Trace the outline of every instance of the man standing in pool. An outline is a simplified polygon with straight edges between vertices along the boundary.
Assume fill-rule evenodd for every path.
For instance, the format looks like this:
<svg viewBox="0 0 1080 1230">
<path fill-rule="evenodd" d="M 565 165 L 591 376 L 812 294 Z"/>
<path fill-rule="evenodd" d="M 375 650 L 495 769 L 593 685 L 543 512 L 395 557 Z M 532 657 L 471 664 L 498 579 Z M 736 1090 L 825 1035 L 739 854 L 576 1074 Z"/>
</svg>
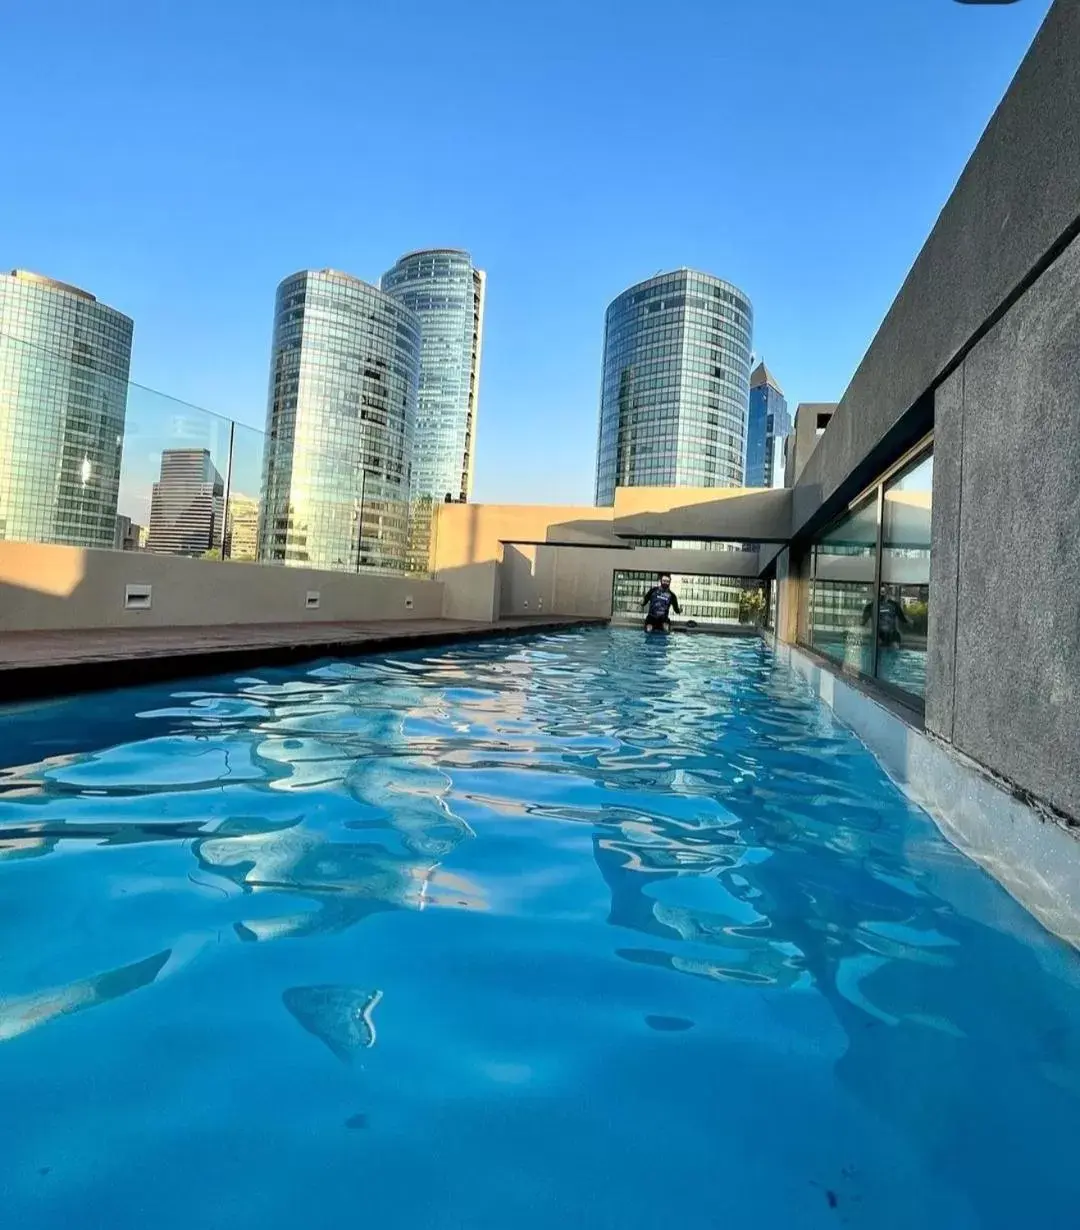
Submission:
<svg viewBox="0 0 1080 1230">
<path fill-rule="evenodd" d="M 671 579 L 670 574 L 662 573 L 658 579 L 658 585 L 650 589 L 644 597 L 642 605 L 647 609 L 645 620 L 645 633 L 651 633 L 656 631 L 665 632 L 670 631 L 670 613 L 682 614 L 676 594 L 670 589 Z"/>
</svg>

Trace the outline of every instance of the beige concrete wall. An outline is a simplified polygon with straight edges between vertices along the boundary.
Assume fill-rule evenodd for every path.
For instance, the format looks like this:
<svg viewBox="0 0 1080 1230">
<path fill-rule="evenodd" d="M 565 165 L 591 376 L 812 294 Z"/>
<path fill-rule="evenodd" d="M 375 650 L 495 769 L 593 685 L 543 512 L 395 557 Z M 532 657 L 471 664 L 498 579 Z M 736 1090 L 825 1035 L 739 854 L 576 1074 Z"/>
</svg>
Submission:
<svg viewBox="0 0 1080 1230">
<path fill-rule="evenodd" d="M 542 614 L 608 618 L 612 612 L 613 573 L 617 570 L 656 573 L 665 570 L 675 573 L 748 577 L 758 576 L 757 553 L 653 549 L 611 549 L 521 544 L 506 544 L 500 572 L 500 615 L 505 618 Z"/>
<path fill-rule="evenodd" d="M 700 539 L 712 538 L 740 542 L 786 541 L 789 535 L 791 494 L 788 490 L 654 488 L 619 488 L 613 509 L 578 506 L 443 504 L 436 509 L 431 568 L 437 573 L 500 558 L 502 543 L 620 547 L 626 537 L 648 537 Z"/>
<path fill-rule="evenodd" d="M 818 554 L 816 576 L 821 581 L 872 584 L 875 573 L 875 559 L 873 555 L 857 556 L 834 556 Z M 885 578 L 889 583 L 905 585 L 925 585 L 927 581 L 927 565 L 925 560 L 918 558 L 894 557 L 887 560 L 887 572 Z"/>
<path fill-rule="evenodd" d="M 614 532 L 619 536 L 660 537 L 678 539 L 712 538 L 738 542 L 786 541 L 790 538 L 791 494 L 787 489 L 650 488 L 617 488 L 614 509 Z"/>
<path fill-rule="evenodd" d="M 736 541 L 765 541 L 786 536 L 790 520 L 790 491 L 783 490 L 631 488 L 617 490 L 614 508 L 526 505 L 440 505 L 436 513 L 432 555 L 435 577 L 445 585 L 445 614 L 456 618 L 483 619 L 537 615 L 610 617 L 613 573 L 617 570 L 756 577 L 761 572 L 757 553 L 630 548 L 625 537 L 726 538 Z"/>
<path fill-rule="evenodd" d="M 432 571 L 440 573 L 450 569 L 501 558 L 500 544 L 504 542 L 612 542 L 612 509 L 568 506 L 522 505 L 442 504 L 436 510 L 432 552 Z"/>
<path fill-rule="evenodd" d="M 447 569 L 435 574 L 435 580 L 443 586 L 443 616 L 450 619 L 487 622 L 491 622 L 499 617 L 500 563 L 496 560 L 487 560 L 476 563 Z"/>
<path fill-rule="evenodd" d="M 324 622 L 439 618 L 443 612 L 443 585 L 439 582 L 202 560 L 134 552 L 104 551 L 20 543 L 0 543 L 0 631 L 125 627 L 136 628 L 291 622 Z M 124 597 L 127 584 L 152 586 L 151 607 L 147 610 L 124 610 Z M 308 591 L 319 591 L 319 609 L 306 609 Z"/>
<path fill-rule="evenodd" d="M 525 616 L 556 613 L 555 590 L 558 548 L 539 547 L 521 544 L 512 544 L 505 547 L 500 572 L 499 612 L 502 617 Z"/>
<path fill-rule="evenodd" d="M 554 556 L 554 569 L 552 602 L 556 613 L 573 612 L 588 617 L 610 618 L 612 611 L 612 591 L 613 571 L 634 552 L 598 550 L 583 551 L 570 548 L 544 548 Z"/>
</svg>

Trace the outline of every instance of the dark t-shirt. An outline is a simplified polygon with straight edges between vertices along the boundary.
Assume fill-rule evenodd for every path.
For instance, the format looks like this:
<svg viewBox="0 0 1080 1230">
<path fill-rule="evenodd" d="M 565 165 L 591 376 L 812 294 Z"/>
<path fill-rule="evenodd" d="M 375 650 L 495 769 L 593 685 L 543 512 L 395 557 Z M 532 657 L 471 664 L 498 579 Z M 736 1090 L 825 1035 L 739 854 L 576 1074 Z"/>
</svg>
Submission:
<svg viewBox="0 0 1080 1230">
<path fill-rule="evenodd" d="M 647 618 L 650 622 L 667 622 L 670 616 L 670 611 L 681 614 L 677 597 L 672 589 L 665 590 L 658 586 L 649 590 L 644 599 L 643 604 L 648 607 Z"/>
<path fill-rule="evenodd" d="M 901 623 L 908 624 L 908 620 L 901 605 L 892 598 L 883 598 L 879 600 L 878 623 L 878 634 L 880 638 L 889 640 L 899 638 L 899 627 Z M 872 619 L 873 603 L 868 603 L 864 609 L 863 616 L 864 624 Z"/>
</svg>

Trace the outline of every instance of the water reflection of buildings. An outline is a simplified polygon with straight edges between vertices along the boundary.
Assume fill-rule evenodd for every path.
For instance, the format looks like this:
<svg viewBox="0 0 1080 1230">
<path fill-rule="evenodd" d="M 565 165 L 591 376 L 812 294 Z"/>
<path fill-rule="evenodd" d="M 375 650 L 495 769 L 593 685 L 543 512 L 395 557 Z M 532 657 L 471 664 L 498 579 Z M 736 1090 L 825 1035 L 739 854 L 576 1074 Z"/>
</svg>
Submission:
<svg viewBox="0 0 1080 1230">
<path fill-rule="evenodd" d="M 271 918 L 252 918 L 235 924 L 236 933 L 244 940 L 262 940 L 339 932 L 380 911 L 422 906 L 424 884 L 435 868 L 435 862 L 424 863 L 375 842 L 331 841 L 305 828 L 296 827 L 257 834 L 245 832 L 233 833 L 226 825 L 213 836 L 196 841 L 194 849 L 202 868 L 230 879 L 247 894 L 270 892 L 300 899 L 281 915 Z"/>
<path fill-rule="evenodd" d="M 57 838 L 37 835 L 0 836 L 0 861 L 11 861 L 42 856 L 49 853 L 55 848 Z"/>
<path fill-rule="evenodd" d="M 648 983 L 636 1010 L 658 1008 L 657 983 L 675 987 L 687 1016 L 649 1015 L 652 1029 L 677 1030 L 724 1017 L 729 1049 L 685 1052 L 762 1071 L 761 1099 L 823 1129 L 879 1120 L 887 1146 L 948 1176 L 976 1211 L 969 1224 L 1022 1225 L 1002 1215 L 1022 1186 L 1001 1167 L 984 1176 L 980 1161 L 1017 1150 L 1025 1185 L 1063 1192 L 1075 1133 L 1080 1055 L 1069 1008 L 1075 988 L 1033 969 L 1041 949 L 1011 937 L 1001 914 L 984 927 L 964 912 L 964 892 L 940 889 L 960 860 L 916 821 L 900 795 L 868 780 L 869 756 L 819 711 L 799 682 L 775 672 L 763 647 L 744 643 L 723 653 L 730 672 L 716 671 L 714 644 L 697 637 L 650 643 L 616 635 L 599 664 L 588 653 L 471 669 L 467 650 L 436 672 L 424 663 L 328 667 L 292 684 L 240 682 L 228 695 L 186 693 L 144 721 L 207 731 L 207 747 L 228 744 L 232 785 L 223 786 L 204 746 L 191 758 L 184 787 L 199 809 L 224 796 L 235 813 L 212 834 L 193 828 L 201 868 L 241 891 L 215 903 L 246 941 L 337 932 L 377 911 L 423 907 L 443 861 L 470 833 L 451 806 L 448 756 L 501 766 L 522 752 L 566 773 L 575 787 L 538 799 L 537 776 L 517 775 L 523 810 L 592 825 L 592 855 L 610 894 L 609 929 L 584 937 L 589 975 L 614 948 L 634 993 Z M 295 1038 L 321 1059 L 354 1060 L 375 1044 L 380 992 L 344 982 L 277 987 Z M 0 1038 L 152 983 L 168 953 L 99 977 L 0 1003 Z M 23 824 L 13 841 L 48 843 L 76 833 L 109 842 L 181 835 L 180 826 Z M 39 766 L 8 777 L 8 813 L 54 814 L 29 783 L 49 780 Z M 139 797 L 144 813 L 177 789 L 176 781 Z M 357 945 L 330 943 L 312 956 L 355 958 Z M 793 1026 L 806 1029 L 804 1052 L 781 1054 Z M 987 885 L 987 915 L 1008 908 L 997 888 Z M 108 729 L 82 722 L 78 737 L 110 741 Z M 116 816 L 123 806 L 119 790 L 92 814 Z M 244 950 L 265 978 L 284 968 Z M 60 785 L 77 792 L 88 779 L 68 772 Z M 504 705 L 499 679 L 523 686 Z M 762 1012 L 730 1012 L 735 996 Z M 568 945 L 566 974 L 583 956 Z M 51 799 L 58 809 L 72 806 L 70 792 Z M 574 1057 L 590 1055 L 587 1032 Z M 856 1101 L 871 1114 L 849 1116 Z M 992 1080 L 994 1097 L 977 1096 Z M 839 1028 L 820 1028 L 829 1013 Z"/>
<path fill-rule="evenodd" d="M 351 803 L 346 818 L 326 828 L 311 822 L 254 828 L 245 821 L 228 822 L 193 845 L 202 868 L 226 877 L 248 894 L 271 892 L 286 899 L 287 908 L 278 916 L 247 919 L 234 925 L 242 940 L 260 940 L 339 932 L 376 913 L 401 908 L 423 909 L 441 861 L 472 832 L 446 805 L 451 783 L 445 772 L 398 753 L 408 742 L 404 728 L 415 693 L 373 688 L 365 670 L 362 684 L 351 679 L 352 667 L 326 667 L 321 680 L 301 685 L 258 685 L 248 690 L 269 709 L 260 725 L 253 756 L 272 769 L 272 789 L 294 791 L 317 787 L 343 793 Z"/>
<path fill-rule="evenodd" d="M 111 846 L 189 839 L 200 870 L 240 888 L 240 915 L 233 914 L 235 933 L 243 942 L 338 933 L 377 912 L 442 904 L 441 886 L 447 903 L 470 904 L 479 899 L 475 889 L 441 870 L 441 862 L 472 832 L 447 804 L 452 782 L 409 730 L 410 722 L 430 717 L 425 694 L 392 670 L 373 666 L 326 667 L 289 684 L 246 680 L 227 693 L 171 692 L 159 709 L 142 711 L 144 744 L 180 740 L 192 747 L 173 762 L 193 769 L 152 786 L 133 785 L 128 761 L 114 780 L 109 758 L 125 748 L 126 733 L 107 721 L 54 730 L 61 718 L 49 706 L 27 710 L 26 746 L 40 746 L 44 731 L 60 746 L 78 746 L 79 752 L 0 770 L 4 823 L 0 823 L 0 860 L 40 859 L 76 840 Z M 56 989 L 0 999 L 0 1041 L 64 1015 L 98 1005 L 152 982 L 171 954 L 167 953 Z M 374 1012 L 380 992 L 346 986 L 290 987 L 282 1004 L 298 1023 L 342 1059 L 375 1043 Z M 133 800 L 145 816 L 147 805 L 172 796 L 207 802 L 194 819 L 133 820 Z M 94 794 L 114 795 L 114 808 L 81 811 L 82 819 L 70 819 L 66 806 L 92 784 Z M 250 899 L 258 893 L 271 905 L 256 908 Z M 191 879 L 205 888 L 206 874 Z"/>
<path fill-rule="evenodd" d="M 934 892 L 961 858 L 941 848 L 936 835 L 924 834 L 900 794 L 869 805 L 827 732 L 809 729 L 806 713 L 797 719 L 813 747 L 777 746 L 755 774 L 739 772 L 739 735 L 733 729 L 716 753 L 679 757 L 687 780 L 680 784 L 661 774 L 651 793 L 641 779 L 639 812 L 599 816 L 592 854 L 610 892 L 609 924 L 644 937 L 639 943 L 617 940 L 616 955 L 635 964 L 659 967 L 736 995 L 744 987 L 770 996 L 750 1053 L 770 1047 L 769 1016 L 777 1015 L 776 1047 L 787 1048 L 783 1030 L 812 1010 L 771 996 L 787 989 L 812 992 L 826 1003 L 845 1040 L 840 1050 L 825 1048 L 811 1061 L 894 1133 L 899 1146 L 952 1176 L 975 1212 L 972 1224 L 1014 1225 L 1001 1211 L 1014 1208 L 1024 1189 L 1065 1192 L 1068 1150 L 1031 1143 L 1028 1115 L 1063 1126 L 1073 1142 L 1080 1101 L 1080 1041 L 1068 1014 L 1069 990 L 1063 981 L 1059 999 L 1034 950 L 994 920 L 989 927 L 957 911 Z M 763 735 L 783 741 L 783 713 L 797 698 L 775 694 L 751 716 Z M 677 812 L 672 795 L 693 790 L 728 812 L 694 821 Z M 1023 1158 L 1024 1185 L 1005 1173 L 986 1175 L 983 1161 L 1004 1151 Z M 614 792 L 624 783 L 616 761 L 603 771 L 602 781 Z M 996 1085 L 992 1099 L 972 1095 L 989 1079 Z"/>
<path fill-rule="evenodd" d="M 676 782 L 665 776 L 653 811 L 606 826 L 594 837 L 594 858 L 611 892 L 610 922 L 668 941 L 663 949 L 625 951 L 628 957 L 718 979 L 788 986 L 809 979 L 826 994 L 835 989 L 843 961 L 866 954 L 874 928 L 928 926 L 933 918 L 932 904 L 905 888 L 908 850 L 902 835 L 910 817 L 901 798 L 892 817 L 867 806 L 839 771 L 831 777 L 828 759 L 792 744 L 773 750 L 767 762 L 760 760 L 760 740 L 746 725 L 776 741 L 784 740 L 784 708 L 795 698 L 766 691 L 759 700 L 730 700 L 714 687 L 714 711 L 705 721 L 716 737 L 693 752 L 694 732 L 686 733 Z M 684 895 L 672 881 L 689 876 L 706 880 L 709 907 L 682 905 Z M 678 817 L 670 795 L 701 800 L 696 818 Z M 752 710 L 729 728 L 733 706 Z M 928 964 L 944 958 L 925 953 Z"/>
<path fill-rule="evenodd" d="M 54 989 L 0 999 L 0 1042 L 9 1040 L 60 1017 L 102 1004 L 148 985 L 153 982 L 170 957 L 172 950 L 166 950 L 143 960 Z"/>
</svg>

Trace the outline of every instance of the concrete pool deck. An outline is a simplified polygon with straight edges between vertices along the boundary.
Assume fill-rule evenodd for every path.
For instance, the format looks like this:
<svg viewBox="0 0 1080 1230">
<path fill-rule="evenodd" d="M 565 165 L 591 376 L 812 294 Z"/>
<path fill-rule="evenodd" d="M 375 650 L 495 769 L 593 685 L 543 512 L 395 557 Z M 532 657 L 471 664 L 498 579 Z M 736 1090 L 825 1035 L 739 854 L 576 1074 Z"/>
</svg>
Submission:
<svg viewBox="0 0 1080 1230">
<path fill-rule="evenodd" d="M 145 683 L 159 680 L 305 661 L 324 656 L 350 656 L 606 624 L 606 619 L 536 617 L 498 620 L 490 623 L 444 619 L 388 620 L 383 621 L 229 625 L 137 629 L 123 628 L 4 633 L 0 638 L 0 703 Z"/>
</svg>

